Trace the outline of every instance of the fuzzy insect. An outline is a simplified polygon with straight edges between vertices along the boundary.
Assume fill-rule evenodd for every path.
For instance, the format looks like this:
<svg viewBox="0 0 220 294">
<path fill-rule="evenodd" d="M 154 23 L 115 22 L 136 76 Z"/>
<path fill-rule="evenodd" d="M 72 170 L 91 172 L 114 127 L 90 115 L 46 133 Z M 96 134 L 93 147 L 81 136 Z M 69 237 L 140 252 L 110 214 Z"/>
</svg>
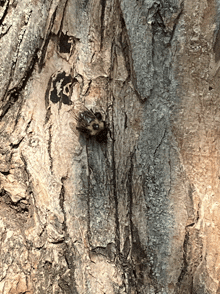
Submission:
<svg viewBox="0 0 220 294">
<path fill-rule="evenodd" d="M 109 131 L 110 133 L 110 130 L 105 121 L 104 121 L 100 112 L 95 112 L 95 113 L 91 110 L 87 109 L 83 104 L 79 106 L 81 108 L 77 107 L 72 110 L 77 121 L 77 124 L 76 129 L 80 132 L 84 134 L 87 138 L 92 137 L 93 137 L 100 143 L 107 143 L 107 136 Z"/>
</svg>

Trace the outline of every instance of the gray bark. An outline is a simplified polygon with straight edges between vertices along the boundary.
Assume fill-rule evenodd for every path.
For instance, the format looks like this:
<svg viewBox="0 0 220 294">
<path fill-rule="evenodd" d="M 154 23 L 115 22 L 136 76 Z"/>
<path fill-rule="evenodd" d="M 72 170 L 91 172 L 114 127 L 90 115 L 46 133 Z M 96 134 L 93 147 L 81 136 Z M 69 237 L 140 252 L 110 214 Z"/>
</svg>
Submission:
<svg viewBox="0 0 220 294">
<path fill-rule="evenodd" d="M 220 294 L 219 261 L 219 163 L 219 62 L 220 58 L 219 3 L 213 0 L 159 0 L 59 0 L 5 0 L 0 2 L 0 219 L 0 294 L 32 293 L 75 294 L 123 293 L 170 294 Z M 98 142 L 95 137 L 89 138 L 77 131 L 74 110 L 79 103 L 102 113 L 110 129 L 107 144 Z"/>
</svg>

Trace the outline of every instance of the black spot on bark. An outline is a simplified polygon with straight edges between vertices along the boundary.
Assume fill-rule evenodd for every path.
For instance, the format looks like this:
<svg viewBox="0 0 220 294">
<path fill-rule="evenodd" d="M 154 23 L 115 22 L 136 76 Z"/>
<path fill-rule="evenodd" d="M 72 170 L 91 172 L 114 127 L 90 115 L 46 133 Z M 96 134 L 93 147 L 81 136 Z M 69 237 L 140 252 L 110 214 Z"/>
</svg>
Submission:
<svg viewBox="0 0 220 294">
<path fill-rule="evenodd" d="M 62 93 L 62 101 L 64 104 L 71 105 L 72 103 L 70 99 L 69 98 L 70 94 L 71 96 L 71 89 L 70 87 L 72 83 L 72 79 L 71 75 L 66 75 L 68 76 L 65 76 L 63 80 L 62 85 L 61 85 L 63 90 Z"/>
<path fill-rule="evenodd" d="M 71 96 L 71 88 L 73 81 L 71 75 L 66 74 L 64 70 L 63 72 L 58 72 L 57 75 L 52 76 L 52 79 L 51 77 L 48 84 L 48 88 L 45 95 L 46 104 L 47 104 L 48 96 L 49 94 L 49 100 L 54 103 L 58 103 L 59 102 L 69 105 L 73 104 L 72 103 L 69 97 Z"/>
<path fill-rule="evenodd" d="M 68 36 L 67 33 L 65 35 L 62 31 L 60 36 L 59 43 L 59 49 L 60 53 L 71 53 L 71 48 L 72 42 L 74 42 L 71 36 Z"/>
<path fill-rule="evenodd" d="M 56 89 L 53 89 L 50 94 L 50 98 L 51 102 L 56 103 L 60 101 L 60 97 L 59 97 Z"/>
<path fill-rule="evenodd" d="M 10 173 L 10 171 L 5 171 L 7 172 L 1 171 L 0 172 L 0 173 L 4 175 L 5 176 L 9 175 Z"/>
</svg>

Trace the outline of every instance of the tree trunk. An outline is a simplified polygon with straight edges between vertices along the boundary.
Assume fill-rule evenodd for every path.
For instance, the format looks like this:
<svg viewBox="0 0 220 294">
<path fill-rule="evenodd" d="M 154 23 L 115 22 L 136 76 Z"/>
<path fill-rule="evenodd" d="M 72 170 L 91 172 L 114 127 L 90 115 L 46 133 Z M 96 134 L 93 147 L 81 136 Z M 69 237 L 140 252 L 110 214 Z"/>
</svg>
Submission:
<svg viewBox="0 0 220 294">
<path fill-rule="evenodd" d="M 218 245 L 220 238 L 219 138 L 220 114 L 219 94 L 220 36 L 218 14 L 220 10 L 219 1 L 209 0 L 135 0 L 1 0 L 0 5 L 0 196 L 0 294 L 32 293 L 37 294 L 102 294 L 118 293 L 137 294 L 220 294 L 220 250 Z M 97 136 L 88 136 L 75 128 L 79 125 L 76 105 L 83 105 L 95 112 L 100 112 L 106 122 L 107 142 L 97 140 Z"/>
</svg>

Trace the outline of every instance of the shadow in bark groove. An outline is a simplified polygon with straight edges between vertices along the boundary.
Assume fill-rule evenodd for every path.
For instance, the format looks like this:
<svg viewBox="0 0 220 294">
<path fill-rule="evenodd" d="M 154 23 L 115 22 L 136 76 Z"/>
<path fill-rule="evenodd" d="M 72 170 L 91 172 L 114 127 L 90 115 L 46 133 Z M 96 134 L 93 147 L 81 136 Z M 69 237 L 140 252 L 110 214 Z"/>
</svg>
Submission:
<svg viewBox="0 0 220 294">
<path fill-rule="evenodd" d="M 3 188 L 0 193 L 0 206 L 2 206 L 4 204 L 8 206 L 12 211 L 10 212 L 16 212 L 15 215 L 16 216 L 20 219 L 20 218 L 24 219 L 28 217 L 29 213 L 29 203 L 26 201 L 25 203 L 22 199 L 15 203 L 12 201 L 10 196 Z M 5 175 L 9 174 L 11 173 L 5 173 Z"/>
<path fill-rule="evenodd" d="M 64 203 L 65 201 L 65 191 L 64 182 L 66 178 L 66 177 L 61 178 L 62 186 L 60 194 L 60 206 L 62 210 L 64 217 L 63 227 L 64 235 L 64 241 L 62 246 L 63 250 L 63 254 L 69 270 L 69 272 L 66 276 L 65 274 L 61 276 L 58 282 L 59 287 L 67 294 L 78 294 L 74 273 L 75 275 L 75 268 L 76 268 L 74 260 L 74 254 L 75 250 L 73 245 L 68 245 L 70 244 L 66 242 L 69 240 L 70 242 L 70 239 L 68 233 L 68 229 L 66 223 L 66 215 Z"/>
</svg>

